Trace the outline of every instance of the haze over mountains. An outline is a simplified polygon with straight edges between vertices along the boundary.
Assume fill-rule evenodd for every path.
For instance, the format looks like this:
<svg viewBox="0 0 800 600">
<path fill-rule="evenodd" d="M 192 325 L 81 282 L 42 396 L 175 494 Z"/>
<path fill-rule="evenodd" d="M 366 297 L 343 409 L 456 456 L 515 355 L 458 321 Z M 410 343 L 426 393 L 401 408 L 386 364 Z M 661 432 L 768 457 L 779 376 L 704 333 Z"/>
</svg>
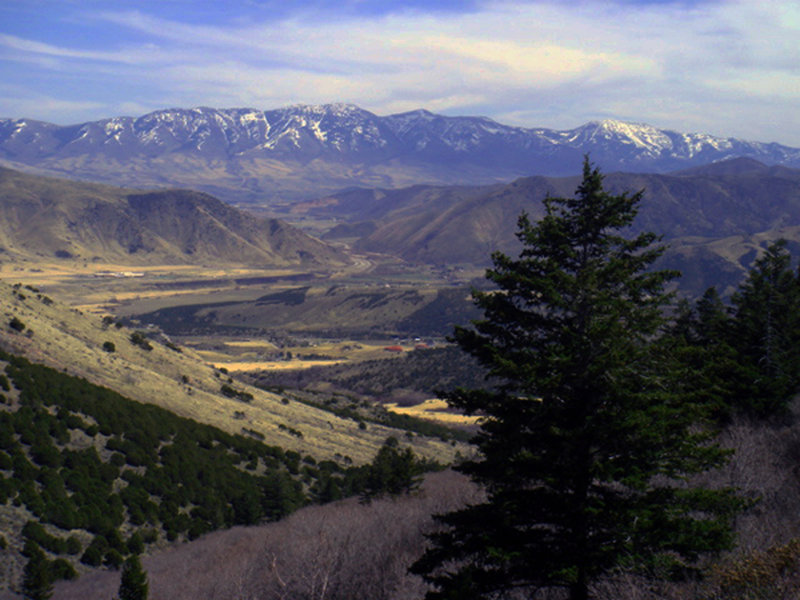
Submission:
<svg viewBox="0 0 800 600">
<path fill-rule="evenodd" d="M 420 183 L 441 184 L 483 184 L 532 175 L 562 176 L 577 173 L 585 153 L 605 171 L 666 172 L 744 156 L 766 163 L 800 167 L 800 149 L 774 144 L 662 130 L 650 126 L 610 120 L 593 122 L 565 131 L 507 126 L 483 117 L 448 117 L 421 110 L 381 117 L 352 105 L 335 104 L 318 106 L 301 105 L 273 110 L 196 108 L 160 110 L 137 118 L 119 117 L 65 127 L 26 119 L 0 119 L 0 161 L 11 167 L 34 168 L 46 173 L 138 187 L 189 187 L 213 193 L 224 200 L 264 203 L 314 197 L 352 186 L 394 188 Z"/>
</svg>

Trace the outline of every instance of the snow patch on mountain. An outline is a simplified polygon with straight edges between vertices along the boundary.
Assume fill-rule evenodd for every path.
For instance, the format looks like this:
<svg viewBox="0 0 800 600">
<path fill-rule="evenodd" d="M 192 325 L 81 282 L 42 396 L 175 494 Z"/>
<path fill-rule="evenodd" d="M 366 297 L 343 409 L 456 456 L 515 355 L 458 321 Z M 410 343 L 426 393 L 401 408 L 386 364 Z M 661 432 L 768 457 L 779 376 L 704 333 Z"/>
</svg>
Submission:
<svg viewBox="0 0 800 600">
<path fill-rule="evenodd" d="M 573 172 L 582 155 L 587 153 L 605 169 L 626 169 L 656 171 L 673 170 L 738 156 L 748 156 L 770 164 L 800 165 L 800 150 L 776 144 L 766 144 L 694 133 L 680 133 L 643 124 L 609 119 L 594 121 L 569 130 L 507 126 L 485 117 L 448 117 L 422 109 L 381 117 L 352 104 L 336 103 L 321 105 L 297 105 L 265 111 L 249 108 L 219 109 L 200 107 L 189 109 L 171 108 L 136 117 L 119 117 L 68 127 L 27 120 L 0 120 L 0 158 L 19 160 L 22 155 L 31 165 L 46 158 L 109 152 L 118 160 L 138 156 L 156 157 L 166 153 L 191 154 L 222 161 L 261 157 L 304 164 L 316 158 L 372 165 L 391 160 L 395 166 L 407 161 L 425 164 L 426 169 L 442 168 L 453 169 L 463 168 L 524 174 L 561 174 Z"/>
</svg>

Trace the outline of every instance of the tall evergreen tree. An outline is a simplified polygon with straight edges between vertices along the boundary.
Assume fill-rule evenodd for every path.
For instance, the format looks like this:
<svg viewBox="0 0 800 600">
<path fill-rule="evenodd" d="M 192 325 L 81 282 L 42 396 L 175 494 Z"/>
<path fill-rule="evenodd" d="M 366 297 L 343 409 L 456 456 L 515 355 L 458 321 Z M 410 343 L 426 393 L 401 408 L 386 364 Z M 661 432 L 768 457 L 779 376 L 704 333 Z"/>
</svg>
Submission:
<svg viewBox="0 0 800 600">
<path fill-rule="evenodd" d="M 669 328 L 674 354 L 680 365 L 680 379 L 685 394 L 692 397 L 694 401 L 707 407 L 715 420 L 720 423 L 728 421 L 733 413 L 737 411 L 736 390 L 742 387 L 745 374 L 739 364 L 733 338 L 733 322 L 728 310 L 715 288 L 711 287 L 692 306 L 688 300 L 680 300 L 674 319 Z"/>
<path fill-rule="evenodd" d="M 118 600 L 147 600 L 149 587 L 146 574 L 143 569 L 140 561 L 138 555 L 134 554 L 129 557 L 124 563 L 122 568 L 120 585 L 118 592 Z"/>
<path fill-rule="evenodd" d="M 459 468 L 486 489 L 487 501 L 438 517 L 444 529 L 431 537 L 432 546 L 411 568 L 434 586 L 426 598 L 496 598 L 515 590 L 565 588 L 572 600 L 588 599 L 591 581 L 618 568 L 662 564 L 670 557 L 676 567 L 687 568 L 700 553 L 729 547 L 733 543 L 729 517 L 737 502 L 731 493 L 681 486 L 681 480 L 724 462 L 724 453 L 711 443 L 711 434 L 698 425 L 706 415 L 703 407 L 681 392 L 668 344 L 659 335 L 665 324 L 666 285 L 677 273 L 647 270 L 664 251 L 651 232 L 628 239 L 620 233 L 632 225 L 642 193 L 610 195 L 603 189 L 601 173 L 587 161 L 574 198 L 546 198 L 544 219 L 535 224 L 522 214 L 517 235 L 524 246 L 517 260 L 496 252 L 488 277 L 499 289 L 474 295 L 485 316 L 470 328 L 457 328 L 454 337 L 461 348 L 476 357 L 498 385 L 490 389 L 458 390 L 447 397 L 449 404 L 484 418 L 475 442 L 480 455 Z"/>
<path fill-rule="evenodd" d="M 785 241 L 781 240 L 769 246 L 763 256 L 759 258 L 732 298 L 733 312 L 732 343 L 738 351 L 737 356 L 741 371 L 739 379 L 744 383 L 737 392 L 739 404 L 756 415 L 766 415 L 782 411 L 788 402 L 800 389 L 800 309 L 800 273 L 793 272 L 789 253 Z"/>
</svg>

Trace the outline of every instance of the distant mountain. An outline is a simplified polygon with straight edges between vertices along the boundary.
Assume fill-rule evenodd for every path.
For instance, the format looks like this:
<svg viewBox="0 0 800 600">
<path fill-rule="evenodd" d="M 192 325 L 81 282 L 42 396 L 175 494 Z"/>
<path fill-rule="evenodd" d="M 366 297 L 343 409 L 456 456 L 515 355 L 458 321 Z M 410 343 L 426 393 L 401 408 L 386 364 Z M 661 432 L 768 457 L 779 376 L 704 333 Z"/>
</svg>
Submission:
<svg viewBox="0 0 800 600">
<path fill-rule="evenodd" d="M 349 260 L 341 252 L 279 220 L 255 218 L 207 194 L 185 190 L 170 190 L 149 192 L 36 176 L 0 168 L 0 260 L 34 259 L 97 260 L 122 264 L 222 264 L 229 263 L 268 266 L 344 264 Z"/>
<path fill-rule="evenodd" d="M 43 172 L 134 186 L 185 186 L 209 192 L 226 199 L 264 204 L 312 197 L 353 186 L 395 188 L 419 183 L 442 184 L 476 184 L 504 181 L 533 174 L 559 176 L 576 173 L 586 152 L 606 171 L 662 172 L 693 167 L 734 157 L 749 157 L 765 163 L 800 167 L 800 148 L 662 130 L 646 125 L 607 120 L 592 122 L 567 131 L 506 126 L 484 117 L 448 117 L 421 110 L 381 117 L 352 105 L 333 104 L 320 106 L 295 106 L 273 110 L 196 108 L 161 110 L 138 118 L 119 117 L 65 127 L 26 119 L 0 119 L 0 160 L 12 167 L 36 168 Z"/>
<path fill-rule="evenodd" d="M 671 248 L 661 264 L 683 270 L 682 288 L 700 294 L 707 286 L 716 285 L 723 289 L 735 286 L 765 243 L 784 237 L 800 251 L 800 170 L 779 166 L 768 166 L 751 159 L 741 158 L 689 170 L 666 174 L 609 173 L 605 178 L 605 187 L 612 192 L 645 190 L 635 230 L 650 230 L 664 235 Z M 513 254 L 520 248 L 514 234 L 518 215 L 524 210 L 534 219 L 543 216 L 542 200 L 547 196 L 572 197 L 580 177 L 552 178 L 538 177 L 521 178 L 510 184 L 474 187 L 417 186 L 398 190 L 353 190 L 332 195 L 313 204 L 298 204 L 295 209 L 344 221 L 323 237 L 349 241 L 357 250 L 398 255 L 409 262 L 488 264 L 491 252 L 497 250 Z"/>
</svg>

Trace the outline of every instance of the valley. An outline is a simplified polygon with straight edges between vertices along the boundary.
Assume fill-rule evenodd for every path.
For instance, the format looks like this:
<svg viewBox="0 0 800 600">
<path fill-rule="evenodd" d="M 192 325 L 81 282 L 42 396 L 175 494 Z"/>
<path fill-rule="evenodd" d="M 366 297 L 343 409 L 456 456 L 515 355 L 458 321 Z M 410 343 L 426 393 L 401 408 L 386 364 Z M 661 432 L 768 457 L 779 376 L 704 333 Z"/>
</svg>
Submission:
<svg viewBox="0 0 800 600">
<path fill-rule="evenodd" d="M 572 194 L 577 177 L 528 177 L 505 183 L 343 190 L 302 202 L 233 206 L 204 193 L 182 190 L 146 190 L 55 179 L 0 168 L 0 349 L 221 433 L 215 435 L 236 447 L 253 443 L 287 459 L 278 476 L 294 478 L 291 510 L 344 493 L 363 493 L 365 474 L 388 439 L 427 465 L 451 465 L 474 452 L 468 443 L 481 418 L 456 412 L 438 398 L 444 390 L 493 386 L 477 363 L 448 341 L 454 327 L 481 317 L 471 300 L 472 289 L 491 289 L 483 276 L 492 252 L 516 253 L 520 245 L 513 232 L 520 212 L 541 218 L 544 198 Z M 680 296 L 693 301 L 711 284 L 727 299 L 768 244 L 783 237 L 792 253 L 800 249 L 800 171 L 741 158 L 691 171 L 663 174 L 611 173 L 605 179 L 611 190 L 644 190 L 640 219 L 632 232 L 658 228 L 671 247 L 657 266 L 681 269 L 685 275 L 675 288 Z M 169 514 L 149 523 L 147 554 L 155 555 L 249 514 L 250 524 L 273 518 L 267 506 L 243 514 L 239 498 L 227 499 L 225 516 L 208 516 L 199 499 L 185 500 L 176 513 L 193 515 L 193 522 Z M 123 462 L 114 486 L 122 489 L 140 466 L 133 447 L 122 445 L 136 436 L 120 432 L 92 438 L 102 461 Z M 0 512 L 12 558 L 8 581 L 20 581 L 25 522 L 39 516 L 30 507 L 5 505 Z M 85 552 L 91 544 L 104 548 L 106 567 L 127 551 L 107 532 L 101 534 L 76 527 L 71 530 Z M 69 559 L 88 582 L 109 589 L 106 569 L 81 555 Z M 124 515 L 137 511 L 132 495 L 117 527 L 124 538 L 144 529 Z M 248 466 L 232 467 L 269 478 L 272 460 L 250 456 Z M 68 435 L 86 445 L 86 428 Z M 62 440 L 52 442 L 60 452 L 75 450 Z M 18 397 L 12 394 L 7 406 L 18 411 Z M 56 525 L 46 524 L 49 534 L 64 535 Z M 749 463 L 737 477 L 752 477 Z M 86 425 L 95 417 L 79 412 Z M 66 414 L 54 405 L 47 414 Z"/>
</svg>

